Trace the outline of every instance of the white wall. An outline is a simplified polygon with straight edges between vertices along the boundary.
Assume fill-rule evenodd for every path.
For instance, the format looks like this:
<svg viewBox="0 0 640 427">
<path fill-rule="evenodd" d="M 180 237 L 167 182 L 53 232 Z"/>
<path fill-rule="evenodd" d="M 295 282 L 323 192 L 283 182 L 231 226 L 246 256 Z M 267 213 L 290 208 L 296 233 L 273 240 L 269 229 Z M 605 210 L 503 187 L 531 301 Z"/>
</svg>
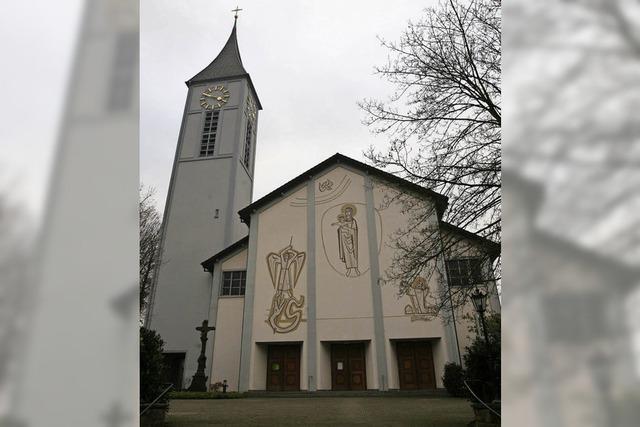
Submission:
<svg viewBox="0 0 640 427">
<path fill-rule="evenodd" d="M 266 257 L 269 252 L 277 252 L 288 245 L 293 236 L 293 249 L 307 253 L 307 233 L 315 227 L 315 272 L 317 355 L 317 389 L 331 389 L 330 343 L 340 341 L 361 341 L 365 343 L 365 352 L 368 389 L 380 388 L 376 351 L 375 310 L 373 302 L 370 251 L 377 252 L 380 276 L 372 280 L 381 287 L 382 304 L 381 311 L 384 326 L 383 347 L 386 353 L 387 386 L 392 389 L 399 387 L 395 346 L 397 340 L 429 340 L 432 344 L 436 386 L 441 388 L 444 363 L 458 360 L 453 326 L 445 324 L 441 318 L 430 318 L 410 315 L 406 308 L 410 303 L 409 296 L 399 296 L 397 284 L 382 280 L 393 259 L 394 232 L 408 224 L 407 214 L 399 203 L 385 203 L 385 196 L 394 190 L 375 180 L 373 185 L 374 227 L 378 241 L 370 243 L 365 190 L 366 176 L 346 166 L 337 165 L 313 178 L 315 198 L 311 209 L 315 209 L 315 226 L 310 228 L 307 222 L 307 183 L 303 183 L 296 189 L 258 212 L 258 228 L 255 291 L 252 328 L 250 389 L 265 389 L 267 342 L 303 342 L 301 360 L 301 389 L 307 389 L 307 306 L 308 300 L 307 277 L 308 257 L 293 294 L 306 297 L 303 321 L 297 329 L 288 333 L 274 333 L 267 321 L 274 290 L 267 267 Z M 339 213 L 346 203 L 356 208 L 355 219 L 358 226 L 358 267 L 360 275 L 348 277 L 345 263 L 339 257 L 337 233 Z M 430 288 L 436 292 L 444 277 L 436 274 L 428 280 Z M 461 339 L 468 329 L 458 318 L 458 334 Z M 434 208 L 430 221 L 436 228 L 439 224 Z M 433 200 L 426 199 L 427 207 L 433 208 Z"/>
<path fill-rule="evenodd" d="M 272 252 L 277 253 L 286 247 L 291 243 L 294 250 L 307 253 L 307 234 L 306 209 L 298 207 L 291 207 L 290 203 L 296 199 L 305 195 L 306 191 L 305 187 L 294 192 L 259 214 L 258 227 L 258 234 L 253 322 L 253 336 L 252 341 L 256 343 L 277 342 L 302 342 L 306 340 L 307 298 L 307 259 L 294 290 L 294 297 L 304 296 L 304 301 L 302 321 L 294 331 L 287 333 L 274 332 L 267 321 L 275 290 L 270 276 L 266 259 L 268 254 Z M 256 368 L 261 364 L 262 348 L 253 345 L 251 360 L 252 371 L 249 389 L 263 389 L 266 381 L 266 371 Z M 306 346 L 302 345 L 300 386 L 303 390 L 307 388 L 306 357 Z M 264 364 L 266 370 L 266 352 Z"/>
<path fill-rule="evenodd" d="M 228 296 L 216 295 L 212 300 L 212 318 L 215 314 L 215 324 L 216 330 L 214 335 L 211 371 L 208 381 L 210 385 L 227 379 L 229 387 L 228 391 L 238 391 L 243 313 L 244 307 L 244 296 Z M 214 268 L 214 281 L 223 277 L 217 272 L 246 270 L 247 254 L 247 249 L 245 248 L 221 261 L 217 262 Z M 221 283 L 216 289 L 221 292 Z"/>
<path fill-rule="evenodd" d="M 238 391 L 238 385 L 240 360 L 241 338 L 242 320 L 244 304 L 244 297 L 238 296 L 225 296 L 219 298 L 218 303 L 215 337 L 215 343 L 213 348 L 212 371 L 209 380 L 210 384 L 227 379 L 229 386 L 228 391 Z"/>
</svg>

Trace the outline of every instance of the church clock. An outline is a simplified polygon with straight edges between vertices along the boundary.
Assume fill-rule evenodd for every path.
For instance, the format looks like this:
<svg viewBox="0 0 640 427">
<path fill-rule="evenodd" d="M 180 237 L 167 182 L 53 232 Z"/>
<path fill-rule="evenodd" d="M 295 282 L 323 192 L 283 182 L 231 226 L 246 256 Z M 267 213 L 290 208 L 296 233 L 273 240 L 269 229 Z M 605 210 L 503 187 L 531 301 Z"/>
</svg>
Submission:
<svg viewBox="0 0 640 427">
<path fill-rule="evenodd" d="M 230 97 L 229 92 L 223 85 L 218 85 L 216 86 L 210 87 L 203 91 L 200 98 L 200 104 L 204 109 L 211 110 L 215 108 L 219 109 L 227 103 Z"/>
</svg>

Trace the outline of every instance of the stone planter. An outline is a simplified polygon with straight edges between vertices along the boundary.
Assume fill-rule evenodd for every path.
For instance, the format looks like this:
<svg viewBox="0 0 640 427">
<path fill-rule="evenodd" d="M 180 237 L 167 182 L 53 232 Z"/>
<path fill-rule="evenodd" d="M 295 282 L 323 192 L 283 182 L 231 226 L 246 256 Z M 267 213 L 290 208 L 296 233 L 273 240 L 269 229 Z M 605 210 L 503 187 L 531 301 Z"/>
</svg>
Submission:
<svg viewBox="0 0 640 427">
<path fill-rule="evenodd" d="M 151 427 L 162 426 L 164 423 L 165 417 L 169 407 L 169 402 L 165 403 L 156 403 L 140 417 L 140 427 Z M 146 404 L 140 404 L 140 413 L 149 405 Z"/>
</svg>

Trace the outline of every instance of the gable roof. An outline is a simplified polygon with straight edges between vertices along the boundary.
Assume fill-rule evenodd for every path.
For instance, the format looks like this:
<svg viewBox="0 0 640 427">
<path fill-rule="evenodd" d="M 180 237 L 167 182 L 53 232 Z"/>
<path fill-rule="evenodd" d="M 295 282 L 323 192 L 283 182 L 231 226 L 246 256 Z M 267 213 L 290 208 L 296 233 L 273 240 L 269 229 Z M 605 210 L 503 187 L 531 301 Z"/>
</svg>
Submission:
<svg viewBox="0 0 640 427">
<path fill-rule="evenodd" d="M 245 235 L 245 237 L 237 241 L 231 245 L 225 248 L 211 257 L 201 263 L 204 270 L 208 272 L 213 272 L 215 263 L 220 260 L 223 259 L 237 251 L 243 248 L 248 246 L 249 237 Z"/>
<path fill-rule="evenodd" d="M 439 221 L 442 228 L 449 231 L 449 232 L 456 233 L 466 238 L 476 242 L 483 248 L 486 249 L 487 254 L 494 260 L 500 254 L 501 250 L 501 244 L 494 241 L 481 236 L 477 234 L 444 221 Z"/>
<path fill-rule="evenodd" d="M 238 46 L 236 25 L 235 22 L 232 31 L 226 43 L 223 48 L 213 61 L 193 77 L 186 82 L 187 86 L 199 83 L 215 81 L 218 80 L 243 77 L 247 79 L 255 98 L 259 109 L 262 109 L 260 102 L 250 77 L 248 73 L 243 66 Z"/>
<path fill-rule="evenodd" d="M 242 222 L 249 224 L 251 214 L 261 208 L 284 195 L 291 190 L 306 182 L 309 178 L 318 174 L 330 167 L 337 164 L 343 164 L 378 178 L 388 181 L 405 189 L 423 196 L 434 198 L 439 219 L 441 219 L 444 212 L 448 204 L 448 197 L 394 175 L 346 156 L 339 153 L 337 153 L 308 170 L 304 172 L 238 212 Z"/>
</svg>

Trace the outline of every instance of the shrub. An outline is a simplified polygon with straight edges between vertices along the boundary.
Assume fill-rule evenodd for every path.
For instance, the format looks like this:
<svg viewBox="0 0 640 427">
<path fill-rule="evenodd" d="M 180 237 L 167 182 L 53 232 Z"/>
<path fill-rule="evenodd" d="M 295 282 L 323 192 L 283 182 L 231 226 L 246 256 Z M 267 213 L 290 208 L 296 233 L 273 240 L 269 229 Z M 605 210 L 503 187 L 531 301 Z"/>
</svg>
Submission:
<svg viewBox="0 0 640 427">
<path fill-rule="evenodd" d="M 141 327 L 140 330 L 140 403 L 149 403 L 161 394 L 165 387 L 163 380 L 164 361 L 163 352 L 163 341 L 157 332 Z M 160 402 L 164 403 L 169 399 L 166 395 Z"/>
<path fill-rule="evenodd" d="M 444 368 L 444 373 L 443 380 L 444 386 L 450 395 L 456 397 L 464 397 L 467 393 L 465 385 L 464 387 L 465 371 L 459 364 L 455 363 L 447 363 Z"/>
<path fill-rule="evenodd" d="M 466 376 L 472 388 L 480 398 L 486 401 L 491 401 L 495 397 L 500 395 L 500 360 L 501 354 L 500 315 L 494 315 L 488 317 L 486 321 L 489 343 L 487 344 L 481 331 L 476 336 L 471 345 L 466 348 L 466 353 L 464 356 L 464 362 L 466 370 Z"/>
</svg>

